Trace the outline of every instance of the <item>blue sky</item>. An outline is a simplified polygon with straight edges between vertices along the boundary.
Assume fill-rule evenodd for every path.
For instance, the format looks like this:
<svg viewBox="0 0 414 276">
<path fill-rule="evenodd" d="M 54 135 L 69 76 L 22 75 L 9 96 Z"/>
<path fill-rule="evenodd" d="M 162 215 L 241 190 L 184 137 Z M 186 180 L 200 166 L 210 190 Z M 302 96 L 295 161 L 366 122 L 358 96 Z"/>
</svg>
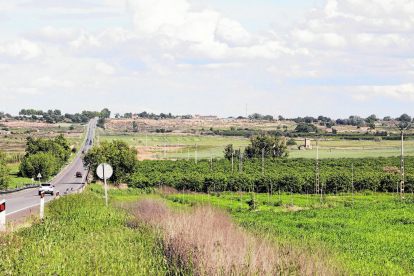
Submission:
<svg viewBox="0 0 414 276">
<path fill-rule="evenodd" d="M 100 110 L 106 106 L 114 112 L 171 112 L 175 114 L 214 114 L 222 117 L 244 115 L 246 102 L 250 113 L 256 112 L 287 117 L 324 115 L 336 118 L 354 115 L 398 116 L 405 112 L 410 114 L 414 97 L 414 37 L 414 2 L 407 0 L 259 0 L 255 1 L 239 0 L 88 0 L 0 0 L 0 111 L 16 114 L 21 108 L 48 109 L 57 108 L 69 113 L 85 110 Z"/>
</svg>

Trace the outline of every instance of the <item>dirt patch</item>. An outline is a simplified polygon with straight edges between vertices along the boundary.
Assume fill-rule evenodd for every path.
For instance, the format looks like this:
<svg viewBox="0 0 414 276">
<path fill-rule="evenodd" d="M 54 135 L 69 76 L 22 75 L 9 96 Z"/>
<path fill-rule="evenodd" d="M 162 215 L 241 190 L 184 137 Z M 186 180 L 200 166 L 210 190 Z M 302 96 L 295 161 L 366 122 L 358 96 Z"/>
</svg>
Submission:
<svg viewBox="0 0 414 276">
<path fill-rule="evenodd" d="M 163 155 L 164 147 L 150 146 L 135 146 L 135 147 L 138 151 L 137 157 L 139 161 L 146 160 L 154 160 L 163 159 Z M 175 147 L 177 150 L 185 148 L 182 146 L 175 146 Z M 159 156 L 159 158 L 155 157 L 154 156 L 158 154 Z M 168 154 L 172 153 L 170 152 L 172 151 L 168 151 Z"/>
</svg>

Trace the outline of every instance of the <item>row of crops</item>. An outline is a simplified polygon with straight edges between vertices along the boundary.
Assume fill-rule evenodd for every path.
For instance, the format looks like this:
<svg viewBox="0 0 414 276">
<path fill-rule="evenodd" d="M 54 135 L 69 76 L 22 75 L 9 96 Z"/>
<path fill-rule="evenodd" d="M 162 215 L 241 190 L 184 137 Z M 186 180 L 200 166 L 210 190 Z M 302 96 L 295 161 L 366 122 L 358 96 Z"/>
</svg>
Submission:
<svg viewBox="0 0 414 276">
<path fill-rule="evenodd" d="M 316 160 L 299 158 L 301 159 L 267 159 L 264 163 L 264 172 L 262 176 L 262 159 L 243 160 L 241 164 L 235 158 L 232 166 L 232 161 L 227 159 L 213 160 L 212 165 L 209 160 L 202 160 L 195 164 L 194 159 L 189 161 L 183 160 L 174 161 L 170 160 L 146 160 L 137 162 L 128 180 L 130 186 L 138 188 L 153 187 L 164 185 L 181 190 L 183 189 L 200 192 L 217 191 L 246 191 L 265 192 L 269 190 L 299 193 L 314 193 L 317 189 L 316 184 Z M 387 158 L 331 159 L 320 160 L 320 189 L 325 193 L 331 193 L 367 190 L 382 192 L 390 192 L 397 191 L 397 183 L 402 180 L 399 171 L 401 158 L 393 157 Z M 405 157 L 405 192 L 412 192 L 414 188 L 414 157 Z"/>
</svg>

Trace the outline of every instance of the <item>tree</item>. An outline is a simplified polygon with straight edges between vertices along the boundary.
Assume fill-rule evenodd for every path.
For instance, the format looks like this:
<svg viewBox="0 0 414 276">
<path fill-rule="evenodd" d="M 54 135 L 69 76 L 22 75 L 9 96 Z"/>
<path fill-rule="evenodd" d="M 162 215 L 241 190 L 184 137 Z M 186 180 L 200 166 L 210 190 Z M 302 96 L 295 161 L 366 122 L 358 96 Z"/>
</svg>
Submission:
<svg viewBox="0 0 414 276">
<path fill-rule="evenodd" d="M 133 132 L 138 132 L 138 125 L 136 121 L 133 121 Z"/>
<path fill-rule="evenodd" d="M 337 134 L 337 130 L 333 128 L 332 127 L 332 132 L 333 134 Z"/>
<path fill-rule="evenodd" d="M 385 116 L 383 119 L 383 121 L 391 121 L 391 117 L 389 116 Z"/>
<path fill-rule="evenodd" d="M 105 125 L 104 127 L 105 123 L 105 118 L 99 118 L 97 124 L 98 127 L 105 129 Z"/>
<path fill-rule="evenodd" d="M 250 137 L 250 145 L 245 148 L 244 156 L 249 159 L 250 158 L 258 158 L 262 156 L 262 150 L 264 147 L 264 156 L 267 158 L 276 158 L 287 157 L 289 152 L 288 153 L 287 147 L 284 141 L 278 136 L 271 136 L 267 135 L 261 136 L 259 135 Z"/>
<path fill-rule="evenodd" d="M 375 114 L 373 114 L 371 115 L 365 119 L 365 122 L 369 123 L 373 122 L 378 121 L 378 119 Z"/>
<path fill-rule="evenodd" d="M 52 153 L 46 152 L 37 152 L 39 153 L 29 155 L 28 157 L 24 157 L 19 167 L 21 174 L 25 177 L 31 178 L 35 178 L 40 173 L 44 180 L 59 172 L 60 168 L 59 164 L 59 160 Z"/>
<path fill-rule="evenodd" d="M 297 145 L 296 141 L 292 138 L 291 139 L 287 141 L 286 145 L 291 146 L 293 145 Z"/>
<path fill-rule="evenodd" d="M 62 133 L 53 139 L 44 139 L 42 138 L 34 139 L 28 136 L 26 144 L 26 153 L 24 158 L 23 158 L 19 168 L 21 175 L 28 177 L 35 177 L 39 172 L 46 178 L 56 173 L 58 173 L 62 165 L 68 161 L 71 151 L 69 143 Z"/>
<path fill-rule="evenodd" d="M 315 125 L 311 124 L 304 123 L 300 123 L 296 126 L 295 131 L 300 132 L 316 132 L 318 128 Z"/>
<path fill-rule="evenodd" d="M 279 115 L 278 118 L 280 121 L 285 120 L 285 118 L 281 115 Z"/>
<path fill-rule="evenodd" d="M 369 123 L 368 125 L 370 129 L 374 130 L 375 128 L 375 124 L 373 123 Z"/>
<path fill-rule="evenodd" d="M 405 122 L 411 122 L 411 117 L 405 113 L 399 117 L 398 120 L 398 121 Z"/>
<path fill-rule="evenodd" d="M 112 181 L 118 185 L 122 180 L 126 179 L 127 176 L 132 173 L 136 164 L 138 151 L 135 147 L 130 148 L 126 142 L 119 140 L 115 140 L 110 143 L 106 141 L 101 142 L 99 147 L 95 146 L 86 153 L 83 159 L 84 165 L 89 165 L 92 171 L 96 171 L 97 166 L 102 163 L 107 163 L 111 165 L 113 169 L 113 174 L 110 179 Z"/>
<path fill-rule="evenodd" d="M 5 153 L 0 149 L 0 190 L 4 190 L 8 188 L 10 183 L 11 178 L 10 175 L 10 170 L 7 166 L 7 162 L 6 159 L 7 157 Z"/>
<path fill-rule="evenodd" d="M 263 115 L 262 115 L 258 113 L 253 113 L 253 114 L 248 116 L 249 119 L 254 119 L 259 120 L 263 119 Z"/>
<path fill-rule="evenodd" d="M 102 118 L 110 118 L 110 115 L 111 113 L 108 108 L 105 108 L 101 111 L 100 116 Z"/>
<path fill-rule="evenodd" d="M 235 158 L 238 158 L 240 155 L 240 149 L 238 150 L 234 150 L 233 148 L 233 144 L 230 144 L 226 146 L 223 152 L 224 154 L 224 158 L 231 160 L 232 156 Z"/>
<path fill-rule="evenodd" d="M 57 109 L 55 109 L 53 113 L 55 114 L 53 115 L 60 116 L 61 116 L 61 111 Z"/>
</svg>

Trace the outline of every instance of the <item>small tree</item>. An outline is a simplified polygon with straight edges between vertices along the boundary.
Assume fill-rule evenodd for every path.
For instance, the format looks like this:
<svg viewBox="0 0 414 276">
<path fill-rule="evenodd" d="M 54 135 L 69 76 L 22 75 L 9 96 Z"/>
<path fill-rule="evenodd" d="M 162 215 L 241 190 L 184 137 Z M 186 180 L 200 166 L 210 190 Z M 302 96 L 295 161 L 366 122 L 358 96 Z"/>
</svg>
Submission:
<svg viewBox="0 0 414 276">
<path fill-rule="evenodd" d="M 291 139 L 287 141 L 286 145 L 290 146 L 297 145 L 297 143 L 292 137 Z"/>
<path fill-rule="evenodd" d="M 286 143 L 278 136 L 271 136 L 267 135 L 261 136 L 259 135 L 250 137 L 251 145 L 247 146 L 245 150 L 244 154 L 246 158 L 260 158 L 262 155 L 262 149 L 264 149 L 264 157 L 269 158 L 276 158 L 287 157 L 289 153 L 287 149 Z"/>
</svg>

